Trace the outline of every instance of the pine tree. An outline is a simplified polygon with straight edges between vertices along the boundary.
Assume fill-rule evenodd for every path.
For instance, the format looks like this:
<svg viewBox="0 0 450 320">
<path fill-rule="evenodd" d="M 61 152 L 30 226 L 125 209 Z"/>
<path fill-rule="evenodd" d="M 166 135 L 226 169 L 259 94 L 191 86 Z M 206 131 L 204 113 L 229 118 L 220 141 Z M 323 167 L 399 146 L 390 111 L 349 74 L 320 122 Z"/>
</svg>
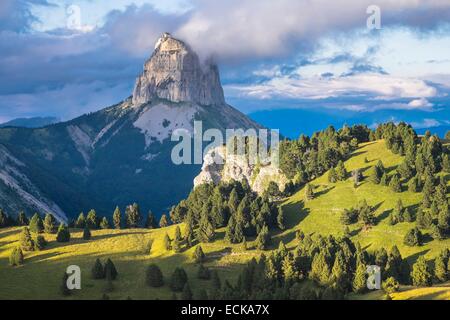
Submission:
<svg viewBox="0 0 450 320">
<path fill-rule="evenodd" d="M 404 244 L 408 246 L 418 246 L 422 245 L 423 240 L 423 236 L 419 229 L 416 227 L 417 228 L 410 229 L 406 234 L 404 238 Z"/>
<path fill-rule="evenodd" d="M 164 285 L 164 280 L 163 275 L 160 269 L 157 265 L 153 264 L 152 264 L 147 267 L 146 274 L 146 280 L 147 284 L 151 287 L 160 287 Z"/>
<path fill-rule="evenodd" d="M 332 183 L 336 183 L 338 180 L 338 179 L 335 168 L 333 167 L 329 170 L 328 177 L 328 182 Z"/>
<path fill-rule="evenodd" d="M 336 256 L 331 272 L 333 281 L 336 288 L 340 290 L 346 292 L 349 286 L 349 278 L 347 270 L 346 263 L 344 255 L 342 251 L 339 251 L 336 255 Z"/>
<path fill-rule="evenodd" d="M 237 192 L 235 188 L 234 187 L 230 194 L 228 202 L 228 205 L 232 212 L 232 213 L 236 212 L 238 206 L 240 201 L 239 202 L 239 197 Z"/>
<path fill-rule="evenodd" d="M 83 212 L 81 212 L 78 217 L 75 224 L 75 227 L 81 229 L 85 227 L 86 223 L 85 217 Z"/>
<path fill-rule="evenodd" d="M 277 222 L 278 228 L 281 230 L 285 230 L 286 227 L 285 224 L 284 212 L 281 206 L 278 209 Z"/>
<path fill-rule="evenodd" d="M 205 259 L 205 255 L 203 251 L 201 246 L 199 245 L 198 244 L 194 252 L 193 257 L 193 258 L 196 263 L 203 263 Z"/>
<path fill-rule="evenodd" d="M 429 213 L 421 208 L 419 208 L 416 215 L 416 223 L 419 228 L 424 229 L 428 229 L 431 225 L 432 223 L 432 219 Z"/>
<path fill-rule="evenodd" d="M 181 300 L 192 300 L 192 292 L 188 283 L 187 282 L 184 286 L 183 290 L 181 294 Z"/>
<path fill-rule="evenodd" d="M 4 211 L 0 208 L 0 228 L 6 227 L 8 224 L 8 217 Z"/>
<path fill-rule="evenodd" d="M 200 220 L 199 225 L 199 227 L 197 231 L 197 239 L 201 242 L 207 243 L 211 242 L 214 238 L 215 234 L 215 231 L 213 226 L 207 215 L 203 215 Z"/>
<path fill-rule="evenodd" d="M 178 241 L 182 241 L 182 239 L 181 230 L 179 226 L 177 226 L 175 230 L 175 234 L 174 239 Z"/>
<path fill-rule="evenodd" d="M 375 217 L 372 208 L 368 205 L 366 200 L 363 200 L 360 205 L 359 208 L 359 216 L 358 214 L 359 220 L 365 227 L 372 226 L 375 224 Z"/>
<path fill-rule="evenodd" d="M 127 207 L 125 212 L 126 220 L 128 228 L 136 228 L 138 227 L 141 220 L 140 208 L 139 207 L 137 203 L 134 203 L 134 204 Z"/>
<path fill-rule="evenodd" d="M 67 296 L 71 295 L 71 291 L 67 286 L 67 281 L 69 276 L 68 275 L 65 271 L 62 278 L 62 281 L 60 287 L 60 291 L 61 295 L 66 296 Z"/>
<path fill-rule="evenodd" d="M 91 270 L 91 274 L 93 279 L 104 279 L 105 277 L 104 268 L 100 260 L 100 259 L 97 258 L 92 269 Z"/>
<path fill-rule="evenodd" d="M 34 240 L 34 250 L 37 251 L 43 250 L 47 245 L 48 243 L 43 235 L 37 235 Z"/>
<path fill-rule="evenodd" d="M 445 234 L 444 234 L 442 229 L 440 228 L 435 224 L 431 224 L 430 231 L 431 231 L 431 235 L 433 239 L 441 241 L 445 239 Z"/>
<path fill-rule="evenodd" d="M 26 215 L 24 211 L 21 211 L 18 216 L 18 225 L 21 226 L 26 226 L 29 224 L 28 217 L 27 219 Z M 0 226 L 1 228 L 1 224 Z"/>
<path fill-rule="evenodd" d="M 353 287 L 353 291 L 357 293 L 362 293 L 366 291 L 367 287 L 366 271 L 366 267 L 364 264 L 360 263 L 357 266 L 352 286 Z"/>
<path fill-rule="evenodd" d="M 180 253 L 182 249 L 181 246 L 181 241 L 176 239 L 176 237 L 173 241 L 172 246 L 172 250 L 176 253 Z"/>
<path fill-rule="evenodd" d="M 411 192 L 415 193 L 419 191 L 418 178 L 419 177 L 415 176 L 408 182 L 408 191 Z"/>
<path fill-rule="evenodd" d="M 448 258 L 447 258 L 441 254 L 435 258 L 434 265 L 434 274 L 436 278 L 439 282 L 446 282 L 449 278 L 449 276 L 447 268 Z"/>
<path fill-rule="evenodd" d="M 305 196 L 306 200 L 310 200 L 314 199 L 315 196 L 314 191 L 314 190 L 311 184 L 307 184 L 305 187 Z"/>
<path fill-rule="evenodd" d="M 312 261 L 310 275 L 309 273 L 310 278 L 316 280 L 319 284 L 323 285 L 327 285 L 330 281 L 331 273 L 330 267 L 327 261 L 325 251 L 321 251 L 315 255 Z"/>
<path fill-rule="evenodd" d="M 109 229 L 110 227 L 108 219 L 105 217 L 103 217 L 101 221 L 99 226 L 100 226 L 101 229 Z"/>
<path fill-rule="evenodd" d="M 348 174 L 345 167 L 343 162 L 340 160 L 337 165 L 336 170 L 336 175 L 338 180 L 341 181 L 345 181 L 347 177 Z"/>
<path fill-rule="evenodd" d="M 269 231 L 267 225 L 264 225 L 261 229 L 261 230 L 256 239 L 256 245 L 257 249 L 262 250 L 266 250 L 268 247 L 270 243 L 271 238 L 270 237 Z"/>
<path fill-rule="evenodd" d="M 34 251 L 35 247 L 34 241 L 31 236 L 29 228 L 25 227 L 22 230 L 22 231 L 19 238 L 19 242 L 20 248 L 24 251 Z"/>
<path fill-rule="evenodd" d="M 61 223 L 58 229 L 56 239 L 57 242 L 69 242 L 71 237 L 70 232 L 68 228 L 65 224 Z"/>
<path fill-rule="evenodd" d="M 443 232 L 444 233 L 449 233 L 450 229 L 450 211 L 448 205 L 449 204 L 445 204 L 440 208 L 438 216 L 438 226 Z"/>
<path fill-rule="evenodd" d="M 402 189 L 399 176 L 397 175 L 399 174 L 394 174 L 389 184 L 389 186 L 393 192 L 399 193 L 402 192 Z"/>
<path fill-rule="evenodd" d="M 34 233 L 41 233 L 44 229 L 42 220 L 39 215 L 38 213 L 35 213 L 31 219 L 29 225 L 29 230 Z"/>
<path fill-rule="evenodd" d="M 449 173 L 450 173 L 450 156 L 448 154 L 444 154 L 442 158 L 442 168 L 444 172 Z"/>
<path fill-rule="evenodd" d="M 18 266 L 23 264 L 24 262 L 24 256 L 21 248 L 19 247 L 14 247 L 10 254 L 9 258 L 9 262 L 10 266 Z"/>
<path fill-rule="evenodd" d="M 114 228 L 116 229 L 120 229 L 121 227 L 121 223 L 122 217 L 121 212 L 118 206 L 117 206 L 113 214 L 113 220 Z"/>
<path fill-rule="evenodd" d="M 413 172 L 411 168 L 406 161 L 403 161 L 397 168 L 397 170 L 400 175 L 403 179 L 409 179 L 413 176 Z"/>
<path fill-rule="evenodd" d="M 432 275 L 429 267 L 427 261 L 426 261 L 424 256 L 423 255 L 418 258 L 417 262 L 413 265 L 413 269 L 411 273 L 411 277 L 413 285 L 416 286 L 431 286 L 432 282 Z"/>
<path fill-rule="evenodd" d="M 190 223 L 186 223 L 185 236 L 186 246 L 189 248 L 193 246 L 195 240 L 195 236 L 193 230 L 192 224 Z"/>
<path fill-rule="evenodd" d="M 178 292 L 182 291 L 188 279 L 187 275 L 184 269 L 180 267 L 176 267 L 172 275 L 170 283 L 170 287 L 173 291 Z"/>
<path fill-rule="evenodd" d="M 167 233 L 166 233 L 163 240 L 164 246 L 164 248 L 168 251 L 170 251 L 172 248 L 171 244 L 171 240 Z"/>
<path fill-rule="evenodd" d="M 369 181 L 370 181 L 375 184 L 379 184 L 381 180 L 381 178 L 383 174 L 384 173 L 380 171 L 379 167 L 375 165 L 376 166 L 373 166 L 370 172 L 369 177 Z"/>
<path fill-rule="evenodd" d="M 86 219 L 86 225 L 92 230 L 97 228 L 98 226 L 98 218 L 95 210 L 93 209 L 91 209 L 88 213 Z"/>
<path fill-rule="evenodd" d="M 86 225 L 83 230 L 83 239 L 86 240 L 90 240 L 91 238 L 91 234 L 90 230 Z"/>
<path fill-rule="evenodd" d="M 160 219 L 159 224 L 160 228 L 164 228 L 168 226 L 169 224 L 166 214 L 163 214 Z"/>
<path fill-rule="evenodd" d="M 57 228 L 56 224 L 56 220 L 52 214 L 48 213 L 47 213 L 44 219 L 44 220 L 43 224 L 45 233 L 51 234 L 56 232 L 56 228 Z"/>
<path fill-rule="evenodd" d="M 427 175 L 423 188 L 422 192 L 423 194 L 423 198 L 422 203 L 425 208 L 430 208 L 430 207 L 432 203 L 432 199 L 434 191 L 434 180 L 432 176 L 431 175 Z"/>
<path fill-rule="evenodd" d="M 382 286 L 383 290 L 388 294 L 395 293 L 393 292 L 398 292 L 400 287 L 399 283 L 396 279 L 392 277 L 388 277 L 384 282 L 383 280 Z"/>
<path fill-rule="evenodd" d="M 151 229 L 155 229 L 159 226 L 158 225 L 156 218 L 152 212 L 151 209 L 148 213 L 147 218 L 145 225 L 146 228 Z"/>
<path fill-rule="evenodd" d="M 116 268 L 113 262 L 108 258 L 104 266 L 104 274 L 109 276 L 110 280 L 116 280 L 118 273 Z"/>
</svg>

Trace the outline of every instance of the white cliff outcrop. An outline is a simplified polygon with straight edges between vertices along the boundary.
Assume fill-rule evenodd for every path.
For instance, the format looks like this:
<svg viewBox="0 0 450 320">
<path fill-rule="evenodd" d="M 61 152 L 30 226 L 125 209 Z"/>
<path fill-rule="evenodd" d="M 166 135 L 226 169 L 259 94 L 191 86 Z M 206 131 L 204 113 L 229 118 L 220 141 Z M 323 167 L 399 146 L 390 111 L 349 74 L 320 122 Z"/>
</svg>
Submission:
<svg viewBox="0 0 450 320">
<path fill-rule="evenodd" d="M 281 191 L 283 191 L 287 182 L 289 181 L 279 168 L 272 164 L 265 165 L 259 164 L 251 164 L 246 156 L 231 154 L 227 154 L 225 146 L 212 149 L 205 156 L 201 172 L 194 180 L 194 187 L 204 183 L 212 183 L 217 184 L 221 182 L 228 182 L 233 180 L 240 181 L 246 179 L 249 183 L 253 191 L 262 194 L 267 188 L 269 183 L 273 181 L 277 183 Z"/>
</svg>

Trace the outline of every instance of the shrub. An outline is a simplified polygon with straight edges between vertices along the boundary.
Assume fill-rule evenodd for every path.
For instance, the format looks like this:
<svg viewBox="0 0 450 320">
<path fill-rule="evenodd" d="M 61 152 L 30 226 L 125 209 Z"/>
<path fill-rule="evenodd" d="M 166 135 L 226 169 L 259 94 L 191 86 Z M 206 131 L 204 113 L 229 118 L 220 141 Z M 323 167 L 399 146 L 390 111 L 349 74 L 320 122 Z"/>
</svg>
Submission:
<svg viewBox="0 0 450 320">
<path fill-rule="evenodd" d="M 146 281 L 149 286 L 154 287 L 160 287 L 164 285 L 163 275 L 160 269 L 157 265 L 153 264 L 152 264 L 147 267 L 146 274 Z"/>
</svg>

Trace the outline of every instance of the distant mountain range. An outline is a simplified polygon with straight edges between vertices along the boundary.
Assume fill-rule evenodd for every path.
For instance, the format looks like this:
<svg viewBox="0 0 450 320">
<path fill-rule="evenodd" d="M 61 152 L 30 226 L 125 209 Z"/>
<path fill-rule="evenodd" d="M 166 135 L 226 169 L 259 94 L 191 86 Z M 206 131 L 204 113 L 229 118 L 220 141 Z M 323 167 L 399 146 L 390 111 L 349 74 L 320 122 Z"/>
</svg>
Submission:
<svg viewBox="0 0 450 320">
<path fill-rule="evenodd" d="M 209 62 L 202 64 L 196 54 L 187 45 L 165 33 L 159 40 L 151 57 L 145 64 L 143 73 L 137 78 L 133 95 L 121 103 L 72 120 L 34 129 L 14 127 L 0 128 L 0 207 L 13 215 L 24 209 L 29 215 L 35 211 L 43 213 L 51 212 L 61 220 L 68 220 L 92 208 L 102 215 L 111 215 L 116 205 L 123 207 L 136 201 L 144 214 L 150 208 L 155 214 L 160 215 L 186 196 L 192 188 L 194 177 L 201 171 L 201 165 L 174 165 L 171 160 L 171 151 L 176 142 L 172 142 L 170 138 L 174 129 L 183 128 L 193 134 L 193 120 L 203 120 L 203 129 L 214 128 L 224 131 L 228 128 L 262 128 L 258 124 L 225 102 L 217 66 Z"/>
<path fill-rule="evenodd" d="M 35 128 L 43 127 L 45 126 L 56 123 L 60 121 L 58 118 L 54 117 L 34 117 L 30 118 L 19 118 L 11 120 L 7 122 L 3 123 L 0 124 L 0 128 L 5 127 L 14 127 Z"/>
</svg>

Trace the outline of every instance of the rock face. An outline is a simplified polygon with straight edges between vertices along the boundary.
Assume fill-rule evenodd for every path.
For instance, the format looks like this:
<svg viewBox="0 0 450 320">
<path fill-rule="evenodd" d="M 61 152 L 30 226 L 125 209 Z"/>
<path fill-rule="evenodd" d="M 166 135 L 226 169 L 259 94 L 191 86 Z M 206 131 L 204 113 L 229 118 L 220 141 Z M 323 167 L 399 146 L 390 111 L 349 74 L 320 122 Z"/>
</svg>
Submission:
<svg viewBox="0 0 450 320">
<path fill-rule="evenodd" d="M 250 164 L 247 158 L 241 155 L 227 154 L 225 147 L 219 147 L 209 151 L 205 156 L 201 172 L 194 180 L 194 187 L 204 183 L 212 183 L 217 184 L 220 182 L 228 182 L 233 180 L 240 181 L 246 179 L 249 183 L 253 191 L 262 194 L 267 188 L 269 183 L 273 181 L 277 183 L 281 191 L 283 191 L 288 180 L 279 168 L 272 165 L 260 165 Z"/>
<path fill-rule="evenodd" d="M 170 34 L 166 33 L 158 40 L 153 54 L 144 66 L 144 72 L 137 79 L 133 93 L 133 103 L 136 105 L 144 104 L 156 98 L 165 99 L 174 102 L 191 102 L 203 105 L 221 105 L 225 104 L 223 90 L 221 86 L 219 74 L 217 66 L 209 62 L 201 64 L 197 55 L 183 42 L 174 38 Z"/>
</svg>

